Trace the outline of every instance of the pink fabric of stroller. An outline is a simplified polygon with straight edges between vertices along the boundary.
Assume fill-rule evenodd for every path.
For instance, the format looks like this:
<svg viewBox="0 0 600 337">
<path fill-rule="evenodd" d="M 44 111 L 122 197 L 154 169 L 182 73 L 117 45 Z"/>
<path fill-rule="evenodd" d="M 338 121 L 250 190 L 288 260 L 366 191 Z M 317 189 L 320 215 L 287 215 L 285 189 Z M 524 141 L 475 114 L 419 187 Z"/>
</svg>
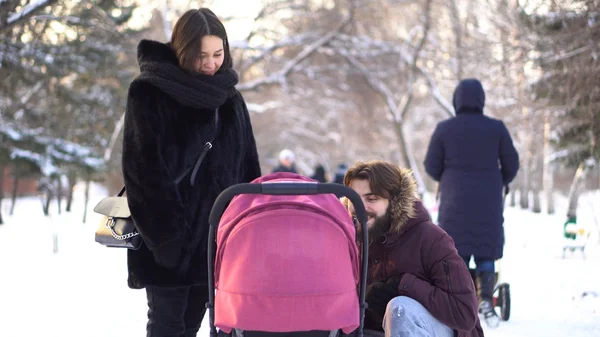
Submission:
<svg viewBox="0 0 600 337">
<path fill-rule="evenodd" d="M 357 285 L 359 281 L 359 257 L 355 237 L 355 228 L 349 215 L 335 195 L 316 195 L 286 196 L 258 195 L 239 195 L 232 200 L 221 219 L 217 233 L 217 247 L 214 272 L 216 292 L 215 297 L 215 326 L 228 333 L 234 328 L 253 331 L 282 332 L 319 330 L 329 331 L 341 329 L 347 334 L 359 326 L 359 302 L 357 292 Z M 293 173 L 274 173 L 257 179 L 252 183 L 279 182 L 314 182 L 310 179 Z"/>
</svg>

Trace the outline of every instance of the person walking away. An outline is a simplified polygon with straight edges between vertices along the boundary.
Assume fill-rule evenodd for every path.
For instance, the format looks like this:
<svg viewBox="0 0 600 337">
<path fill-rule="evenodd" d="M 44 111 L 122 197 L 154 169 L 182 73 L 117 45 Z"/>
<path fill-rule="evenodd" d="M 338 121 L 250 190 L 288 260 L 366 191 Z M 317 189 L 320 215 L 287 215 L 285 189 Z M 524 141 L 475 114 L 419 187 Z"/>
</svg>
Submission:
<svg viewBox="0 0 600 337">
<path fill-rule="evenodd" d="M 493 307 L 493 292 L 496 280 L 495 273 L 495 260 L 502 258 L 504 245 L 503 210 L 503 186 L 507 186 L 516 176 L 519 166 L 519 157 L 508 130 L 503 122 L 484 115 L 485 93 L 481 84 L 477 79 L 467 79 L 460 82 L 454 91 L 453 100 L 456 116 L 441 122 L 436 126 L 429 144 L 424 163 L 426 171 L 433 179 L 440 182 L 440 195 L 438 223 L 452 238 L 460 255 L 466 264 L 474 257 L 480 302 L 479 308 L 489 326 L 494 327 L 498 325 L 499 319 Z"/>
</svg>

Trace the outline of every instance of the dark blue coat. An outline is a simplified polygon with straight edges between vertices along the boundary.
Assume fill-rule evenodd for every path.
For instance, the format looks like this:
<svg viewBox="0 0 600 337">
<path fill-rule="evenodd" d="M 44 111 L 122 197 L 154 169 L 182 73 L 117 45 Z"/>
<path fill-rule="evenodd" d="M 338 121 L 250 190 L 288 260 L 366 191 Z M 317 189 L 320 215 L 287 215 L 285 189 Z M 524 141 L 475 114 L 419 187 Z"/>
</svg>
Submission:
<svg viewBox="0 0 600 337">
<path fill-rule="evenodd" d="M 502 257 L 504 242 L 503 215 L 503 186 L 508 184 L 514 179 L 519 167 L 519 158 L 504 122 L 482 115 L 486 96 L 478 79 L 462 80 L 455 90 L 453 100 L 456 116 L 438 124 L 432 136 L 424 163 L 427 173 L 440 184 L 439 224 L 452 237 L 461 256 L 473 256 L 495 260 Z"/>
</svg>

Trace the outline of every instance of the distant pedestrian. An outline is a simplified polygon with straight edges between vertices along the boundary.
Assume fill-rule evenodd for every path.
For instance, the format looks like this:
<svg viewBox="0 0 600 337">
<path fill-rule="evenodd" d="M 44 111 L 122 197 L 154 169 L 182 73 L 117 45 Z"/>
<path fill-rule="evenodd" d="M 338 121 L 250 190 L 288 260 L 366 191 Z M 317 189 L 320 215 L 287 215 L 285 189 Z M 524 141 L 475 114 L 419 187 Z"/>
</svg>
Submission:
<svg viewBox="0 0 600 337">
<path fill-rule="evenodd" d="M 297 173 L 295 166 L 295 154 L 291 150 L 287 149 L 283 149 L 279 154 L 279 162 L 278 166 L 273 169 L 272 173 L 279 172 L 286 172 Z"/>
<path fill-rule="evenodd" d="M 321 183 L 325 183 L 329 181 L 328 180 L 326 177 L 326 173 L 324 167 L 320 164 L 319 164 L 315 167 L 313 175 L 312 174 L 311 179 L 313 179 Z"/>
</svg>

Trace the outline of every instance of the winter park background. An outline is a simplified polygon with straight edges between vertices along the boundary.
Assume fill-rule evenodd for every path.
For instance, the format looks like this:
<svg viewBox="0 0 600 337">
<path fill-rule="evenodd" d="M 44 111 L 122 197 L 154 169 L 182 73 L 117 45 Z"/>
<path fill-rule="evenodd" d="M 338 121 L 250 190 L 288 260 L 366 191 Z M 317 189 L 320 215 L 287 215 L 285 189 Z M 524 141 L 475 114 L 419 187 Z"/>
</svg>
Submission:
<svg viewBox="0 0 600 337">
<path fill-rule="evenodd" d="M 145 335 L 146 311 L 146 299 L 144 290 L 130 290 L 126 284 L 126 253 L 119 249 L 109 249 L 93 242 L 94 230 L 101 216 L 90 214 L 87 224 L 82 224 L 83 202 L 74 203 L 72 212 L 57 214 L 57 204 L 51 204 L 51 216 L 43 216 L 38 197 L 19 199 L 13 215 L 6 218 L 6 223 L 0 227 L 0 264 L 2 271 L 0 282 L 0 336 L 53 337 L 85 336 L 94 337 L 120 337 Z M 562 216 L 539 214 L 509 207 L 506 211 L 506 254 L 500 265 L 501 279 L 511 284 L 512 311 L 510 320 L 502 323 L 495 331 L 483 326 L 487 337 L 585 337 L 600 336 L 600 247 L 597 242 L 598 238 L 586 249 L 587 259 L 583 260 L 578 251 L 562 259 Z M 595 221 L 600 203 L 600 192 L 582 195 L 580 209 L 582 221 Z M 95 203 L 108 194 L 104 188 L 94 185 L 92 189 L 89 212 Z M 75 200 L 83 200 L 84 186 L 76 186 Z M 198 336 L 208 336 L 207 320 Z M 558 210 L 564 211 L 565 199 L 560 198 Z M 54 253 L 55 236 L 59 252 Z M 584 292 L 598 294 L 583 297 Z"/>
<path fill-rule="evenodd" d="M 335 0 L 93 0 L 0 0 L 0 336 L 143 336 L 146 318 L 145 293 L 126 288 L 125 252 L 102 247 L 92 240 L 99 216 L 91 210 L 102 197 L 116 193 L 122 185 L 120 162 L 123 115 L 128 85 L 137 74 L 136 45 L 143 37 L 166 42 L 176 19 L 188 8 L 203 6 L 212 8 L 225 22 L 242 91 L 250 111 L 263 171 L 268 173 L 277 163 L 277 153 L 285 147 L 295 151 L 300 172 L 311 176 L 316 165 L 322 164 L 331 178 L 339 163 L 350 164 L 359 159 L 381 158 L 412 168 L 427 206 L 435 217 L 435 183 L 424 174 L 423 157 L 436 123 L 453 115 L 452 91 L 461 78 L 478 77 L 486 89 L 486 114 L 504 120 L 519 152 L 521 168 L 506 201 L 505 218 L 506 241 L 505 256 L 499 263 L 501 279 L 511 285 L 512 315 L 494 331 L 484 326 L 487 336 L 600 336 L 600 35 L 600 2 L 585 0 Z M 575 216 L 591 235 L 586 242 L 586 259 L 579 251 L 562 256 L 563 224 L 568 216 Z M 208 335 L 206 324 L 199 335 Z"/>
</svg>

